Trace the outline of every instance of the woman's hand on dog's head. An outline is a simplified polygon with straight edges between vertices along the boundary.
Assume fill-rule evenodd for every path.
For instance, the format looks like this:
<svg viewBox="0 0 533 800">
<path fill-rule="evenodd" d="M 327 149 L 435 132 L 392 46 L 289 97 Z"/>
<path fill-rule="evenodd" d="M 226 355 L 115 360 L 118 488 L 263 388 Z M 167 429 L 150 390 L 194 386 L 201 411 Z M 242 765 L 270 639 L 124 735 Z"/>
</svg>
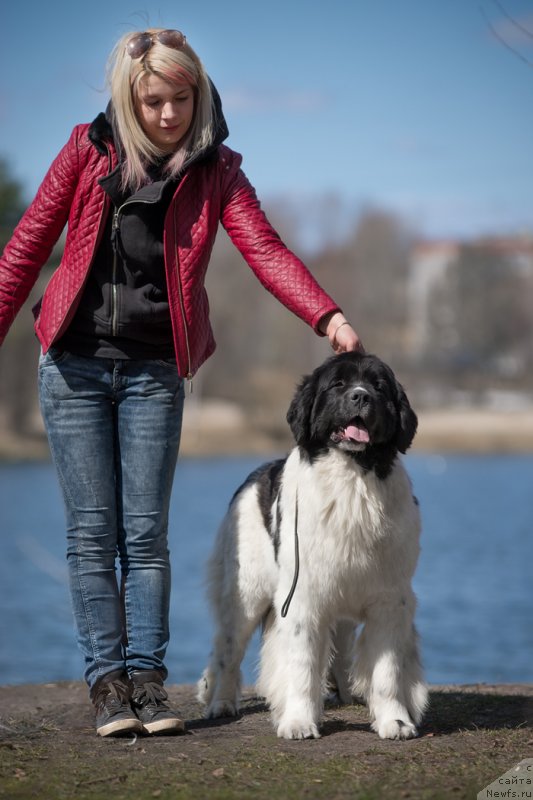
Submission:
<svg viewBox="0 0 533 800">
<path fill-rule="evenodd" d="M 335 353 L 355 351 L 364 353 L 364 347 L 359 337 L 341 312 L 334 312 L 331 314 L 327 315 L 320 321 L 319 328 L 321 332 L 327 335 L 331 346 Z"/>
</svg>

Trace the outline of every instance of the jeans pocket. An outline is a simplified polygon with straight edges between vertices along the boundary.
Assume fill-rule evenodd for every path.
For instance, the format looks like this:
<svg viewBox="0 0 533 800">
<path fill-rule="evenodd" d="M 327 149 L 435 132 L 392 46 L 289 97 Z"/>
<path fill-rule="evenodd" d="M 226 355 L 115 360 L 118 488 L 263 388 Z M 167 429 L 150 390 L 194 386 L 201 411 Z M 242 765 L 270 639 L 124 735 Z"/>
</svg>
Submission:
<svg viewBox="0 0 533 800">
<path fill-rule="evenodd" d="M 68 352 L 59 349 L 53 346 L 51 346 L 46 353 L 41 352 L 39 360 L 39 368 L 44 368 L 52 366 L 57 366 L 68 358 L 69 354 Z"/>
<path fill-rule="evenodd" d="M 155 363 L 160 366 L 175 370 L 177 370 L 177 364 L 176 359 L 174 356 L 173 358 L 163 359 L 155 359 Z"/>
</svg>

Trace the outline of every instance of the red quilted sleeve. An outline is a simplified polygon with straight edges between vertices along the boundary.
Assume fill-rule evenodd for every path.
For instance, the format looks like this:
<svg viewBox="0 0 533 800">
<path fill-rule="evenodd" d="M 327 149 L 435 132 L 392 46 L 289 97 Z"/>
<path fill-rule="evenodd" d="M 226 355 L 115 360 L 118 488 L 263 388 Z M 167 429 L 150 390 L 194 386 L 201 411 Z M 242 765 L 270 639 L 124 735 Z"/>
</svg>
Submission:
<svg viewBox="0 0 533 800">
<path fill-rule="evenodd" d="M 317 331 L 321 319 L 330 312 L 340 310 L 338 306 L 319 285 L 302 261 L 286 247 L 262 210 L 254 189 L 239 167 L 240 157 L 233 153 L 234 159 L 226 157 L 225 176 L 221 221 L 233 242 L 265 288 L 290 310 Z"/>
<path fill-rule="evenodd" d="M 86 126 L 77 126 L 66 144 L 55 159 L 43 181 L 34 199 L 17 226 L 0 259 L 0 343 L 2 342 L 17 314 L 30 292 L 42 267 L 46 262 L 66 223 L 77 183 L 79 171 L 79 151 L 78 146 L 80 131 Z"/>
</svg>

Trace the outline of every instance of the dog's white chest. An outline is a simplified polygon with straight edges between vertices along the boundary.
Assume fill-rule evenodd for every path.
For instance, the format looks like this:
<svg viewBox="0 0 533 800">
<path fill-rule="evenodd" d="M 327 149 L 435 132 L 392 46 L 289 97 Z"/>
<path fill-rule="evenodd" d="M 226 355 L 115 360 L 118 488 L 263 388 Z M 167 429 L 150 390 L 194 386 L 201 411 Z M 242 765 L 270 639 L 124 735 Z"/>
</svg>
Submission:
<svg viewBox="0 0 533 800">
<path fill-rule="evenodd" d="M 389 581 L 394 581 L 400 563 L 407 573 L 415 566 L 418 549 L 419 513 L 413 500 L 409 481 L 401 463 L 386 480 L 381 480 L 373 473 L 366 473 L 353 468 L 349 460 L 340 454 L 311 465 L 297 463 L 296 457 L 285 474 L 291 478 L 289 491 L 285 496 L 281 537 L 280 561 L 286 566 L 294 562 L 294 532 L 298 533 L 300 565 L 300 577 L 311 594 L 329 601 L 336 597 L 350 605 L 357 604 L 361 598 Z"/>
<path fill-rule="evenodd" d="M 294 475 L 294 492 L 299 508 L 299 517 L 308 537 L 328 542 L 329 546 L 339 545 L 343 548 L 352 548 L 356 551 L 371 546 L 372 542 L 382 538 L 386 534 L 390 515 L 390 488 L 387 482 L 379 480 L 374 473 L 365 473 L 354 467 L 343 454 L 329 454 L 326 458 L 313 465 L 299 463 L 297 470 L 291 470 Z"/>
</svg>

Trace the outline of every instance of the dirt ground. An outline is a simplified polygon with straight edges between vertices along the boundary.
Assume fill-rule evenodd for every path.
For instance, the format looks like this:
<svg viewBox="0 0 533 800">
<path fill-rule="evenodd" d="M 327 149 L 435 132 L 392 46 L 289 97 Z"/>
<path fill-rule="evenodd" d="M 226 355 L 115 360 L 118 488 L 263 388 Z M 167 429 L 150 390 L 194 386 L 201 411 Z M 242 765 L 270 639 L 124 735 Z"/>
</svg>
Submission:
<svg viewBox="0 0 533 800">
<path fill-rule="evenodd" d="M 170 698 L 188 721 L 184 736 L 101 739 L 95 735 L 92 709 L 82 682 L 0 687 L 0 798 L 54 800 L 104 800 L 159 798 L 166 800 L 223 800 L 231 798 L 296 798 L 382 800 L 405 798 L 475 798 L 479 791 L 524 759 L 533 757 L 533 685 L 432 687 L 430 706 L 418 739 L 402 742 L 381 740 L 370 730 L 366 708 L 358 705 L 326 709 L 320 740 L 286 741 L 277 739 L 263 703 L 247 690 L 241 716 L 235 720 L 204 721 L 192 686 L 176 686 L 169 689 Z"/>
</svg>

